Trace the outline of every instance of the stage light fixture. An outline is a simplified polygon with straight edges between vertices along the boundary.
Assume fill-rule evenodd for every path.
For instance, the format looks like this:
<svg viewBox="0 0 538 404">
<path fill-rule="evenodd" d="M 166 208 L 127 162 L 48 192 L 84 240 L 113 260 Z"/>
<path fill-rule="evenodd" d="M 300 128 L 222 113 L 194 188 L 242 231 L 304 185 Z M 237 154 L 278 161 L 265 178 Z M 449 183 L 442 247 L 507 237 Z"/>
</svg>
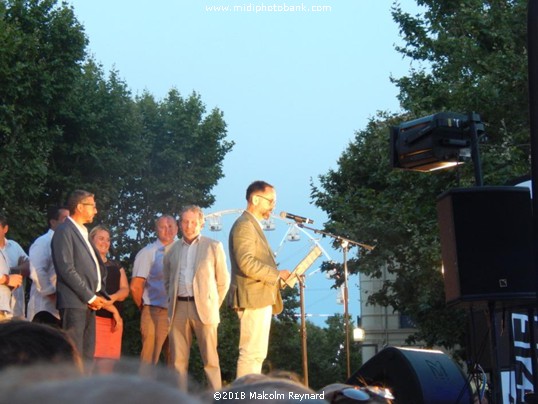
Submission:
<svg viewBox="0 0 538 404">
<path fill-rule="evenodd" d="M 400 124 L 391 128 L 391 163 L 394 168 L 425 172 L 448 168 L 465 163 L 463 159 L 471 157 L 473 153 L 473 148 L 477 147 L 473 140 L 473 136 L 484 132 L 484 126 L 478 114 L 474 113 L 466 114 L 447 112 L 441 112 Z"/>
</svg>

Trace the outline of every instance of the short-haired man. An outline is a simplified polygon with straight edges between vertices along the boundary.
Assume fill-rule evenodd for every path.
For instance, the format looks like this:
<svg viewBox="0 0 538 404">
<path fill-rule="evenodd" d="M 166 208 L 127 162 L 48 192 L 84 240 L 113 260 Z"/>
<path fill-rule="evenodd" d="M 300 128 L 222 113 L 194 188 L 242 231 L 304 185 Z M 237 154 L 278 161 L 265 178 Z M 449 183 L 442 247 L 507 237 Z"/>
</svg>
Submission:
<svg viewBox="0 0 538 404">
<path fill-rule="evenodd" d="M 13 276 L 13 281 L 17 280 L 20 276 L 21 280 L 20 287 L 15 288 L 11 291 L 10 306 L 8 317 L 12 317 L 21 319 L 25 318 L 25 305 L 24 278 L 29 275 L 29 260 L 27 255 L 20 245 L 15 241 L 6 238 L 9 228 L 8 218 L 4 215 L 0 213 L 0 258 L 7 266 L 7 270 L 6 275 Z"/>
<path fill-rule="evenodd" d="M 142 341 L 141 361 L 143 365 L 153 365 L 157 363 L 168 334 L 168 295 L 165 289 L 163 270 L 163 259 L 166 247 L 174 241 L 178 231 L 177 221 L 171 216 L 165 214 L 155 221 L 157 240 L 140 250 L 135 258 L 130 288 L 134 302 L 141 311 L 141 320 L 140 325 Z"/>
<path fill-rule="evenodd" d="M 47 220 L 49 227 L 48 231 L 36 239 L 29 249 L 30 267 L 30 278 L 32 282 L 27 310 L 27 320 L 37 322 L 58 326 L 60 325 L 60 315 L 56 305 L 56 274 L 52 260 L 51 243 L 54 232 L 57 227 L 66 220 L 69 215 L 69 210 L 55 206 L 47 209 Z"/>
<path fill-rule="evenodd" d="M 217 330 L 220 320 L 219 309 L 228 291 L 230 280 L 223 246 L 221 242 L 202 236 L 201 231 L 204 224 L 204 215 L 200 207 L 193 205 L 183 208 L 180 217 L 181 239 L 174 243 L 164 257 L 164 269 L 165 284 L 169 299 L 168 313 L 171 327 L 169 336 L 170 344 L 171 364 L 179 374 L 181 387 L 186 391 L 189 359 L 193 331 L 196 336 L 205 371 L 210 387 L 214 390 L 219 390 L 222 386 L 219 358 L 217 350 Z"/>
<path fill-rule="evenodd" d="M 274 255 L 262 230 L 261 221 L 269 219 L 276 204 L 276 192 L 273 186 L 263 181 L 256 181 L 248 186 L 246 193 L 247 208 L 235 222 L 230 232 L 229 239 L 229 246 L 232 274 L 232 280 L 229 294 L 232 307 L 237 311 L 240 322 L 239 356 L 237 366 L 237 378 L 251 373 L 261 373 L 263 362 L 267 355 L 269 335 L 272 315 L 280 313 L 283 308 L 283 304 L 280 292 L 280 279 L 286 280 L 291 272 L 287 270 L 278 270 Z"/>
<path fill-rule="evenodd" d="M 53 262 L 57 276 L 57 306 L 59 310 L 63 329 L 68 333 L 84 360 L 92 361 L 95 349 L 95 311 L 107 304 L 105 285 L 106 271 L 98 253 L 90 242 L 85 224 L 91 223 L 97 212 L 96 203 L 93 194 L 83 190 L 74 190 L 67 199 L 67 206 L 70 214 L 64 222 L 55 229 L 51 246 Z"/>
</svg>

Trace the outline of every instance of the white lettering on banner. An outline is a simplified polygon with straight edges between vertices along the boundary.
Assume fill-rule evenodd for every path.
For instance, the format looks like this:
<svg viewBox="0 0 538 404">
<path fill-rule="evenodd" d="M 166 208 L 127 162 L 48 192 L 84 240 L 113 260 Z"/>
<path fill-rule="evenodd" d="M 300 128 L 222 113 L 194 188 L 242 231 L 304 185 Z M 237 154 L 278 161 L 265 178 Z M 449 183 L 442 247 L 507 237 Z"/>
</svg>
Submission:
<svg viewBox="0 0 538 404">
<path fill-rule="evenodd" d="M 512 313 L 512 325 L 515 369 L 514 368 L 515 378 L 516 402 L 523 402 L 525 393 L 533 390 L 532 379 L 532 355 L 530 341 L 530 337 L 528 316 L 526 314 L 518 313 Z M 538 317 L 535 316 L 534 324 L 538 323 Z"/>
</svg>

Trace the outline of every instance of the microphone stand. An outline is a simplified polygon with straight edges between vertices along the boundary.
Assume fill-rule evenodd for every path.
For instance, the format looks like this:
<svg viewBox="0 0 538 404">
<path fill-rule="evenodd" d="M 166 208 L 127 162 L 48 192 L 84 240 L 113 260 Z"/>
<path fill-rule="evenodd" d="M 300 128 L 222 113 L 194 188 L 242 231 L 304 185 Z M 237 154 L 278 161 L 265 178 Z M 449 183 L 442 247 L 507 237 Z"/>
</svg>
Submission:
<svg viewBox="0 0 538 404">
<path fill-rule="evenodd" d="M 296 220 L 297 226 L 310 230 L 317 234 L 329 237 L 340 243 L 343 254 L 344 278 L 343 294 L 344 306 L 345 343 L 347 375 L 347 379 L 349 379 L 351 375 L 350 362 L 350 335 L 349 322 L 348 299 L 348 278 L 347 255 L 350 246 L 355 245 L 366 249 L 370 251 L 374 249 L 374 246 L 372 246 L 354 241 L 334 234 L 303 225 L 305 224 Z"/>
<path fill-rule="evenodd" d="M 304 279 L 304 275 L 299 275 L 297 278 L 299 283 L 300 291 L 301 322 L 301 336 L 302 356 L 303 364 L 302 362 L 303 370 L 303 381 L 305 386 L 309 388 L 308 369 L 307 344 L 306 314 L 305 313 L 305 301 L 304 292 L 305 286 Z"/>
</svg>

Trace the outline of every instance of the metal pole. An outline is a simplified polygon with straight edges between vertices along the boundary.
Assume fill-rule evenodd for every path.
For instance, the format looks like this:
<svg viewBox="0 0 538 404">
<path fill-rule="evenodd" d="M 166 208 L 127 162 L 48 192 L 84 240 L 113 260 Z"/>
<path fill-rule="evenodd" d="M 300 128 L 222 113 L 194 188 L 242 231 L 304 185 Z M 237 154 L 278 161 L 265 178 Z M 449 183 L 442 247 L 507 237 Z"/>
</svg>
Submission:
<svg viewBox="0 0 538 404">
<path fill-rule="evenodd" d="M 347 367 L 347 379 L 349 379 L 351 374 L 350 357 L 350 342 L 349 321 L 348 298 L 348 276 L 347 259 L 348 243 L 343 241 L 342 246 L 343 250 L 344 270 L 344 287 L 343 291 L 344 307 L 344 313 L 345 335 L 345 344 Z"/>
<path fill-rule="evenodd" d="M 301 333 L 302 349 L 303 371 L 303 376 L 304 384 L 307 388 L 309 386 L 308 371 L 307 342 L 306 317 L 305 311 L 305 307 L 304 288 L 305 288 L 304 281 L 304 275 L 300 275 L 297 279 L 298 279 L 300 290 L 300 298 L 301 320 Z"/>
<path fill-rule="evenodd" d="M 493 397 L 493 404 L 503 404 L 502 392 L 501 375 L 499 361 L 498 343 L 497 334 L 497 329 L 495 311 L 495 302 L 488 302 L 489 325 L 490 329 L 490 337 L 492 357 L 492 369 Z"/>
<path fill-rule="evenodd" d="M 527 14 L 527 32 L 528 66 L 529 115 L 531 148 L 531 164 L 533 225 L 533 242 L 532 246 L 533 256 L 533 269 L 535 269 L 535 279 L 536 277 L 536 265 L 538 262 L 538 252 L 536 247 L 538 238 L 538 44 L 537 40 L 538 30 L 538 0 L 529 0 Z M 531 343 L 533 380 L 534 391 L 538 390 L 538 367 L 536 357 L 536 346 Z M 534 315 L 528 319 L 530 327 L 534 327 Z M 534 339 L 534 329 L 532 329 L 531 337 Z"/>
<path fill-rule="evenodd" d="M 481 159 L 479 151 L 478 126 L 477 122 L 479 119 L 478 115 L 473 112 L 469 113 L 469 117 L 471 136 L 471 155 L 473 163 L 475 178 L 475 186 L 483 186 L 483 179 L 482 170 Z M 483 131 L 483 124 L 480 124 Z"/>
<path fill-rule="evenodd" d="M 528 5 L 528 19 L 527 23 L 528 49 L 528 68 L 529 114 L 531 149 L 532 188 L 533 200 L 533 209 L 535 213 L 538 212 L 538 181 L 538 168 L 538 75 L 538 43 L 535 38 L 538 34 L 538 0 L 529 0 Z M 536 219 L 533 221 L 536 223 Z"/>
</svg>

